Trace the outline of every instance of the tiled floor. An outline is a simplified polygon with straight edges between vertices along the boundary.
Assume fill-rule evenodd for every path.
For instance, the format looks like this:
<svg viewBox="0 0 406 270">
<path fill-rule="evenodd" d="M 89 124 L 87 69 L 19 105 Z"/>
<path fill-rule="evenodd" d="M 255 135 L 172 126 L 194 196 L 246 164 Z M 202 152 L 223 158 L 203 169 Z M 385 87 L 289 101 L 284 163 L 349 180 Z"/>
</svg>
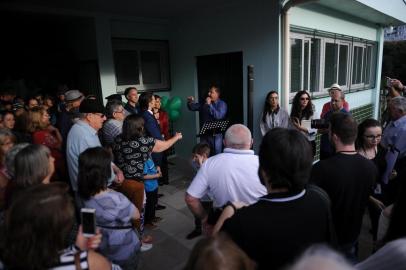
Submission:
<svg viewBox="0 0 406 270">
<path fill-rule="evenodd" d="M 194 218 L 184 202 L 185 191 L 189 184 L 193 176 L 193 171 L 187 162 L 175 158 L 170 161 L 176 164 L 176 170 L 174 165 L 170 165 L 170 185 L 164 185 L 159 188 L 159 193 L 163 193 L 165 196 L 159 199 L 159 203 L 166 206 L 166 209 L 157 211 L 156 215 L 162 217 L 162 221 L 158 223 L 158 228 L 146 232 L 154 237 L 153 249 L 142 253 L 140 263 L 138 269 L 143 270 L 156 270 L 161 269 L 182 270 L 189 256 L 191 250 L 200 237 L 192 240 L 186 240 L 186 234 L 193 230 L 194 226 Z"/>
<path fill-rule="evenodd" d="M 158 270 L 165 269 L 172 270 L 179 270 L 183 269 L 191 250 L 200 237 L 188 241 L 185 237 L 194 227 L 194 219 L 187 207 L 184 201 L 184 197 L 185 191 L 193 177 L 193 170 L 187 161 L 174 158 L 170 160 L 172 164 L 170 167 L 170 185 L 161 186 L 158 193 L 163 193 L 165 196 L 159 199 L 160 203 L 166 206 L 166 210 L 157 211 L 157 215 L 164 219 L 158 223 L 158 228 L 146 232 L 154 237 L 154 245 L 152 249 L 141 254 L 138 270 Z M 371 254 L 372 247 L 371 236 L 369 233 L 369 218 L 365 214 L 361 237 L 360 235 L 359 255 L 362 260 Z"/>
</svg>

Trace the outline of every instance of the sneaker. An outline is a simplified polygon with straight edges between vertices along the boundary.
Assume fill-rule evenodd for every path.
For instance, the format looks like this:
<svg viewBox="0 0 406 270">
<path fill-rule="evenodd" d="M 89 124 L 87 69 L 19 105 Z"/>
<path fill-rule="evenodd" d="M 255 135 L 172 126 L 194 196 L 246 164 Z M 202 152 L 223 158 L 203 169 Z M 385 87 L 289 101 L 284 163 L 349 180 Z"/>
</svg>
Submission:
<svg viewBox="0 0 406 270">
<path fill-rule="evenodd" d="M 155 210 L 161 210 L 166 209 L 166 206 L 165 206 L 158 204 L 155 206 Z"/>
<path fill-rule="evenodd" d="M 140 250 L 142 252 L 148 251 L 148 250 L 152 249 L 153 245 L 148 243 L 142 243 Z"/>
<path fill-rule="evenodd" d="M 201 235 L 202 233 L 203 232 L 199 229 L 194 229 L 193 231 L 186 236 L 186 239 L 190 240 Z"/>
<path fill-rule="evenodd" d="M 142 238 L 142 243 L 146 243 L 151 244 L 153 241 L 153 237 L 150 235 L 144 235 Z"/>
</svg>

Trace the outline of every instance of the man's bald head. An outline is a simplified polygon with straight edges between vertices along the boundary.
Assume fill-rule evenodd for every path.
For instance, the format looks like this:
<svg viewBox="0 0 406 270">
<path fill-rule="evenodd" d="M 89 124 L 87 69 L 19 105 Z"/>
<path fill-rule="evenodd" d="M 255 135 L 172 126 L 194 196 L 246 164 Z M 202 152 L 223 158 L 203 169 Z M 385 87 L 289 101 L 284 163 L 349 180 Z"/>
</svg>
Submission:
<svg viewBox="0 0 406 270">
<path fill-rule="evenodd" d="M 226 148 L 243 149 L 250 149 L 252 145 L 252 138 L 250 130 L 245 126 L 241 124 L 234 124 L 228 128 L 225 134 L 224 140 L 224 144 Z"/>
</svg>

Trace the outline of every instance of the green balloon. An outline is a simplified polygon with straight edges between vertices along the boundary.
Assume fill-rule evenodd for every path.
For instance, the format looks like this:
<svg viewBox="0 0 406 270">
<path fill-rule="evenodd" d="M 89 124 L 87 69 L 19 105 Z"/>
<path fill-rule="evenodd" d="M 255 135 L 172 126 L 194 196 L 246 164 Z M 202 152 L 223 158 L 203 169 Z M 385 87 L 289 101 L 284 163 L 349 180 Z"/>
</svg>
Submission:
<svg viewBox="0 0 406 270">
<path fill-rule="evenodd" d="M 169 114 L 169 119 L 172 121 L 177 121 L 175 120 L 179 119 L 180 115 L 180 112 L 177 110 L 170 110 L 168 114 Z"/>
<path fill-rule="evenodd" d="M 161 108 L 165 110 L 167 109 L 168 101 L 169 100 L 168 97 L 164 96 L 162 96 L 161 99 Z"/>
<path fill-rule="evenodd" d="M 170 100 L 168 105 L 168 109 L 172 111 L 173 110 L 180 110 L 181 108 L 182 103 L 181 98 L 174 96 L 176 97 L 174 97 Z"/>
</svg>

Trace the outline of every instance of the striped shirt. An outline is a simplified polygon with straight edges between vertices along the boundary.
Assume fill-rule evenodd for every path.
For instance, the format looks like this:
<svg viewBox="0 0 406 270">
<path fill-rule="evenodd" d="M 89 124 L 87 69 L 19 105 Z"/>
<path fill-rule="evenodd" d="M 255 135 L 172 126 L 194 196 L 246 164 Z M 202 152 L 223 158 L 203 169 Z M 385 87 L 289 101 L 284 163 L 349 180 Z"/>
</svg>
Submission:
<svg viewBox="0 0 406 270">
<path fill-rule="evenodd" d="M 86 251 L 81 251 L 77 248 L 75 246 L 71 246 L 61 252 L 59 265 L 52 268 L 50 269 L 55 270 L 76 270 L 75 261 L 75 254 L 79 252 L 80 252 L 80 264 L 82 269 L 84 270 L 89 269 L 88 258 L 88 252 Z"/>
</svg>

